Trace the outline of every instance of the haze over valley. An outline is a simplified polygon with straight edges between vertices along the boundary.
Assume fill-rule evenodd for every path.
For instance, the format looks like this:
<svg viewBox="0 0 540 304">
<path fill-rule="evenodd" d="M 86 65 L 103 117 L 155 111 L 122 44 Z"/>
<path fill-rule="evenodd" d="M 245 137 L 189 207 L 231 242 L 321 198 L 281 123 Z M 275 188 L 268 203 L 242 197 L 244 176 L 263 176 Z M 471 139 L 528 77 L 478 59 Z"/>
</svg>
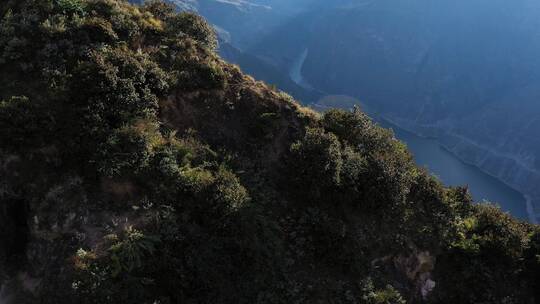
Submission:
<svg viewBox="0 0 540 304">
<path fill-rule="evenodd" d="M 540 18 L 540 3 L 531 0 L 507 1 L 445 1 L 439 0 L 387 1 L 216 1 L 191 1 L 194 7 L 225 33 L 224 50 L 229 44 L 254 59 L 249 63 L 232 60 L 258 78 L 275 84 L 307 104 L 316 104 L 323 95 L 348 95 L 360 100 L 375 113 L 401 127 L 422 136 L 437 138 L 439 143 L 462 160 L 476 166 L 529 197 L 531 220 L 535 219 L 540 210 L 540 139 L 540 56 Z M 303 55 L 305 58 L 296 77 L 301 76 L 304 84 L 293 88 L 286 76 Z M 282 76 L 269 79 L 268 74 L 253 67 L 272 65 Z"/>
</svg>

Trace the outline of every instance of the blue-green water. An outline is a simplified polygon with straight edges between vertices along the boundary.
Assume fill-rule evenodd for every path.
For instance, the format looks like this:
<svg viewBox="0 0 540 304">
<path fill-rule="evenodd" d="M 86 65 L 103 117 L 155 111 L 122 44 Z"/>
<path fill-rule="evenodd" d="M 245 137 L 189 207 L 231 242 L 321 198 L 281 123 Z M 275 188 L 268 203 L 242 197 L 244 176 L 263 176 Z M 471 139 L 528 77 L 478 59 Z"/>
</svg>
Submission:
<svg viewBox="0 0 540 304">
<path fill-rule="evenodd" d="M 496 203 L 504 210 L 521 219 L 527 220 L 526 201 L 523 195 L 519 192 L 511 188 L 497 179 L 485 173 L 476 167 L 465 163 L 439 145 L 436 140 L 421 137 L 383 121 L 379 122 L 381 126 L 393 129 L 397 138 L 406 143 L 409 149 L 413 154 L 418 165 L 426 167 L 445 184 L 450 186 L 463 185 L 467 185 L 475 200 L 481 202 L 485 200 Z"/>
</svg>

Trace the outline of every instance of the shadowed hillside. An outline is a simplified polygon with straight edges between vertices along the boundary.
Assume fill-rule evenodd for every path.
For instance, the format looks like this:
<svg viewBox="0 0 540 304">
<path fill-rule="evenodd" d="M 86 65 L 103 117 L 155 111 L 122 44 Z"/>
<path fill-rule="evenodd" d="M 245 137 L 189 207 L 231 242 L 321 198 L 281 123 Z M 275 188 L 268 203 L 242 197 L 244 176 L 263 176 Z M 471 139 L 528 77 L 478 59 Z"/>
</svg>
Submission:
<svg viewBox="0 0 540 304">
<path fill-rule="evenodd" d="M 414 165 L 410 153 L 388 130 L 378 127 L 360 109 L 331 110 L 321 115 L 303 107 L 286 94 L 255 80 L 216 55 L 217 38 L 212 28 L 200 17 L 190 13 L 176 13 L 173 7 L 153 0 L 140 7 L 118 0 L 13 0 L 0 3 L 0 303 L 421 303 L 534 303 L 538 297 L 540 237 L 539 227 L 517 221 L 493 206 L 473 204 L 466 188 L 445 188 L 438 180 Z"/>
</svg>

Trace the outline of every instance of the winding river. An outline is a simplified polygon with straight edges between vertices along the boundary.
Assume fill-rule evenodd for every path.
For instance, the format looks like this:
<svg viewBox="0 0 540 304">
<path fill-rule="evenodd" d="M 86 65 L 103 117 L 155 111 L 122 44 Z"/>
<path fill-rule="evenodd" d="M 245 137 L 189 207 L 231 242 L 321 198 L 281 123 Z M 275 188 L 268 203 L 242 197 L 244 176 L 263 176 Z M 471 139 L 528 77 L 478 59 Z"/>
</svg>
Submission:
<svg viewBox="0 0 540 304">
<path fill-rule="evenodd" d="M 302 75 L 302 68 L 307 57 L 309 52 L 310 51 L 306 48 L 296 59 L 292 64 L 292 65 L 289 71 L 289 76 L 295 83 L 304 88 L 309 90 L 313 90 L 314 88 L 306 81 Z"/>
</svg>

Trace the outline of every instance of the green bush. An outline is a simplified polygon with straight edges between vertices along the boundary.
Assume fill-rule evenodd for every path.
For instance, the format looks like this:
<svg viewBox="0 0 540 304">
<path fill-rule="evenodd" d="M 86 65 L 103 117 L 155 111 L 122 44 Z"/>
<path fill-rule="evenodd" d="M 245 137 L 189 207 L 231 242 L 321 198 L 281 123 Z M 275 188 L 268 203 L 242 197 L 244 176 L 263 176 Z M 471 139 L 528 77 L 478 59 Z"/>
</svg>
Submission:
<svg viewBox="0 0 540 304">
<path fill-rule="evenodd" d="M 367 115 L 362 112 L 357 108 L 352 111 L 336 110 L 331 110 L 325 113 L 322 119 L 322 124 L 326 130 L 335 134 L 343 141 L 362 152 L 376 153 L 387 146 L 391 145 L 393 136 L 389 131 L 376 126 Z"/>
<path fill-rule="evenodd" d="M 408 219 L 408 234 L 413 235 L 417 246 L 427 249 L 435 249 L 447 247 L 457 237 L 456 216 L 452 207 L 445 199 L 445 192 L 443 187 L 437 179 L 426 172 L 420 171 L 415 176 L 407 197 L 407 202 L 414 211 Z"/>
<path fill-rule="evenodd" d="M 156 148 L 162 143 L 163 139 L 158 130 L 158 124 L 149 120 L 141 120 L 131 126 L 128 126 L 114 130 L 107 139 L 107 141 L 98 147 L 98 153 L 97 160 L 98 172 L 109 178 L 136 175 L 146 169 L 149 164 L 150 159 Z"/>
<path fill-rule="evenodd" d="M 176 64 L 178 70 L 176 83 L 178 88 L 189 91 L 198 90 L 223 89 L 226 85 L 226 74 L 216 61 L 211 59 L 204 62 L 197 61 L 196 59 L 189 59 L 179 58 Z"/>
<path fill-rule="evenodd" d="M 523 271 L 520 275 L 520 279 L 524 281 L 527 289 L 533 296 L 535 300 L 540 299 L 540 231 L 537 226 L 531 234 L 529 242 L 525 248 L 523 256 L 523 262 L 522 267 Z"/>
<path fill-rule="evenodd" d="M 403 304 L 407 303 L 400 294 L 393 286 L 389 285 L 382 289 L 376 289 L 371 278 L 364 279 L 361 284 L 363 295 L 361 303 L 370 304 Z"/>
<path fill-rule="evenodd" d="M 54 2 L 57 7 L 62 14 L 69 15 L 74 14 L 83 15 L 85 12 L 85 6 L 83 1 L 79 0 L 55 0 Z"/>
<path fill-rule="evenodd" d="M 146 11 L 150 13 L 155 17 L 161 20 L 167 20 L 174 17 L 176 9 L 172 3 L 165 2 L 158 0 L 147 0 L 149 1 L 144 1 L 143 8 Z"/>
<path fill-rule="evenodd" d="M 519 222 L 509 216 L 496 207 L 487 205 L 476 205 L 473 216 L 465 220 L 464 226 L 465 230 L 461 240 L 457 241 L 449 250 L 441 254 L 437 260 L 435 279 L 438 285 L 433 296 L 433 302 L 474 303 L 518 303 L 523 293 L 522 289 L 516 290 L 514 286 L 522 286 L 519 275 L 519 261 L 527 242 L 527 229 L 525 224 Z"/>
<path fill-rule="evenodd" d="M 5 101 L 0 101 L 0 128 L 3 132 L 0 132 L 0 142 L 2 142 L 2 148 L 11 151 L 23 151 L 38 147 L 46 144 L 46 140 L 50 135 L 49 130 L 53 122 L 48 115 L 47 110 L 42 108 L 25 96 L 14 96 Z"/>
<path fill-rule="evenodd" d="M 145 258 L 149 255 L 152 255 L 156 249 L 156 245 L 160 242 L 159 237 L 155 236 L 148 236 L 137 230 L 132 227 L 127 227 L 121 240 L 114 242 L 109 249 L 112 266 L 112 277 L 116 277 L 123 272 L 130 272 L 138 268 L 143 267 Z"/>
<path fill-rule="evenodd" d="M 340 176 L 343 164 L 341 153 L 341 145 L 334 134 L 325 132 L 321 129 L 307 129 L 303 139 L 291 145 L 290 154 L 290 158 L 287 163 L 288 174 L 293 182 L 295 188 L 300 193 L 314 199 L 318 199 L 325 194 L 326 191 L 340 184 Z"/>
<path fill-rule="evenodd" d="M 211 50 L 215 50 L 217 47 L 217 37 L 214 29 L 201 16 L 188 12 L 184 12 L 167 18 L 167 31 L 171 36 L 186 35 L 203 45 Z"/>
</svg>

